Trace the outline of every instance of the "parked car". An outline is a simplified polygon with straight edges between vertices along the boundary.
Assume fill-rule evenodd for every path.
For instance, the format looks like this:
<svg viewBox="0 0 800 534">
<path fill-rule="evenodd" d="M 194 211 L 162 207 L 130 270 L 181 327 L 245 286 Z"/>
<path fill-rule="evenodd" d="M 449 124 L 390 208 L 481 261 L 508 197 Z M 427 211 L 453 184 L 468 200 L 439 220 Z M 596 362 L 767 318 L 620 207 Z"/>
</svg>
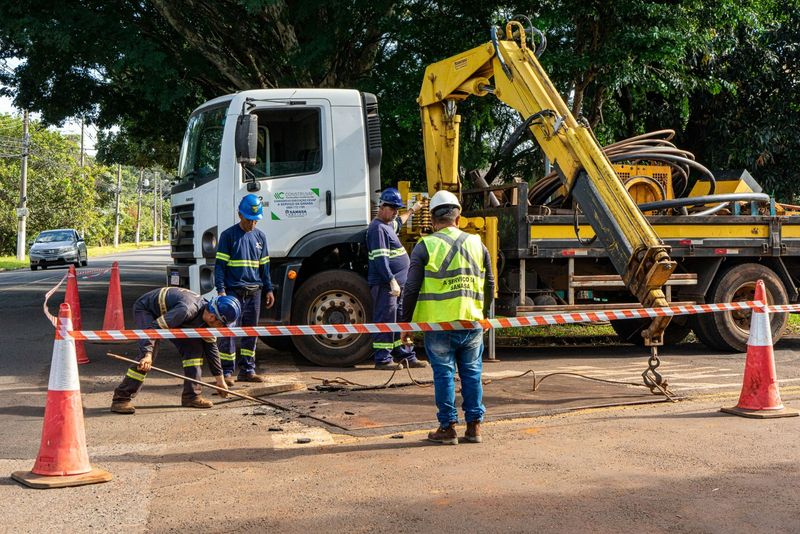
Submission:
<svg viewBox="0 0 800 534">
<path fill-rule="evenodd" d="M 88 265 L 88 256 L 87 249 L 84 239 L 73 229 L 45 230 L 39 234 L 29 250 L 30 268 L 35 271 L 39 267 L 45 269 L 50 265 L 60 265 L 73 264 L 77 267 Z"/>
</svg>

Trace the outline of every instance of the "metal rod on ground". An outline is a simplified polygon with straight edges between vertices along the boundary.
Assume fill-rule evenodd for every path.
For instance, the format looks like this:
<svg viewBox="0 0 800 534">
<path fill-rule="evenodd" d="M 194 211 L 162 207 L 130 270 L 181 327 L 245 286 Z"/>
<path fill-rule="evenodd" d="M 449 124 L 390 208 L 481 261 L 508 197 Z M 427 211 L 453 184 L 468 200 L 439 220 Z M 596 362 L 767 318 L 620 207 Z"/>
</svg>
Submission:
<svg viewBox="0 0 800 534">
<path fill-rule="evenodd" d="M 253 397 L 230 390 L 219 387 L 215 385 L 206 383 L 201 381 L 189 378 L 185 376 L 153 366 L 151 366 L 151 370 L 155 371 L 184 380 L 225 393 L 247 400 L 277 408 L 285 411 L 286 408 L 266 400 Z M 140 362 L 112 353 L 107 353 L 108 356 L 118 360 L 136 365 Z"/>
</svg>

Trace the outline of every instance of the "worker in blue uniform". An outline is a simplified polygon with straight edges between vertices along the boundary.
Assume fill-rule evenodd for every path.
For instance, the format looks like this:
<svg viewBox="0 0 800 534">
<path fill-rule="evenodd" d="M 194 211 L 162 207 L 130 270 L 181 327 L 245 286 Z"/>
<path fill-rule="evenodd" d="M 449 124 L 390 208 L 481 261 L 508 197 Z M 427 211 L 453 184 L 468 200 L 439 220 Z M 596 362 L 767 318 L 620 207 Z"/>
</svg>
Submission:
<svg viewBox="0 0 800 534">
<path fill-rule="evenodd" d="M 404 206 L 397 188 L 388 188 L 380 194 L 378 212 L 376 217 L 369 226 L 367 232 L 368 268 L 368 279 L 373 305 L 373 323 L 394 323 L 402 312 L 402 289 L 405 283 L 409 267 L 409 258 L 398 237 L 399 230 L 411 214 L 419 210 L 421 204 L 415 204 L 410 211 L 398 217 L 398 209 Z M 427 367 L 427 362 L 418 360 L 415 353 L 413 342 L 407 337 L 398 332 L 373 334 L 374 363 L 377 370 L 395 370 L 401 368 L 404 361 L 410 367 Z"/>
<path fill-rule="evenodd" d="M 270 277 L 269 258 L 266 235 L 256 227 L 257 222 L 263 218 L 263 206 L 260 198 L 253 194 L 247 194 L 240 202 L 238 209 L 239 223 L 227 229 L 220 235 L 216 254 L 215 271 L 215 284 L 218 295 L 233 295 L 241 302 L 242 313 L 235 326 L 257 326 L 259 321 L 263 293 L 265 308 L 271 308 L 275 301 Z M 264 382 L 267 378 L 256 372 L 255 352 L 257 336 L 240 338 L 239 356 L 237 360 L 236 338 L 222 338 L 219 342 L 220 355 L 225 382 L 232 386 L 236 380 L 247 382 Z M 234 380 L 233 373 L 238 363 L 238 375 Z"/>
<path fill-rule="evenodd" d="M 195 293 L 183 288 L 167 287 L 146 292 L 134 304 L 134 320 L 137 329 L 157 329 L 210 327 L 217 328 L 230 325 L 238 319 L 240 312 L 239 302 L 234 297 L 215 297 L 208 301 Z M 181 355 L 185 377 L 201 381 L 203 360 L 207 361 L 218 386 L 227 390 L 223 377 L 218 348 L 214 338 L 185 338 L 171 340 Z M 142 339 L 139 344 L 138 364 L 130 367 L 120 385 L 115 389 L 111 407 L 112 412 L 127 414 L 136 413 L 132 400 L 140 389 L 157 353 L 158 340 Z M 209 408 L 214 404 L 201 396 L 201 386 L 185 380 L 182 397 L 182 407 Z"/>
</svg>

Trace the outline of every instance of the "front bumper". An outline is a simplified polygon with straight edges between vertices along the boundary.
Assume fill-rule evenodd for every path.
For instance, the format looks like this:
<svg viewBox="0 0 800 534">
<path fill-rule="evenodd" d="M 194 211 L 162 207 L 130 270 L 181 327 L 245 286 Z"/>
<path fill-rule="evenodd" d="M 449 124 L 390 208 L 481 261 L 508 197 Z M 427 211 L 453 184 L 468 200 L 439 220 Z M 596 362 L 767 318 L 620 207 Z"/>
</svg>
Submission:
<svg viewBox="0 0 800 534">
<path fill-rule="evenodd" d="M 62 253 L 51 255 L 47 255 L 35 253 L 31 253 L 29 256 L 31 265 L 34 266 L 59 265 L 64 265 L 77 262 L 79 255 L 74 251 Z"/>
</svg>

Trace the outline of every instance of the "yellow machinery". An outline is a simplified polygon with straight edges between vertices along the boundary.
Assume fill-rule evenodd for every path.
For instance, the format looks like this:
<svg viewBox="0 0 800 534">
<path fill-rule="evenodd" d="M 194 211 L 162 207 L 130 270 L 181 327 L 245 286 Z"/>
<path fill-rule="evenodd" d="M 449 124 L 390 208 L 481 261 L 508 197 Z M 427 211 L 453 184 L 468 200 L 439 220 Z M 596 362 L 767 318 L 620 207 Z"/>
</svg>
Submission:
<svg viewBox="0 0 800 534">
<path fill-rule="evenodd" d="M 526 122 L 536 140 L 557 171 L 564 187 L 571 192 L 607 251 L 612 263 L 633 295 L 646 307 L 666 306 L 667 302 L 662 287 L 676 267 L 669 254 L 669 250 L 655 233 L 601 149 L 588 126 L 576 120 L 542 68 L 533 50 L 527 48 L 525 28 L 518 21 L 511 21 L 505 26 L 505 36 L 499 36 L 494 28 L 492 41 L 427 67 L 418 102 L 421 112 L 428 190 L 431 195 L 441 189 L 460 194 L 461 188 L 458 171 L 459 130 L 460 118 L 456 105 L 470 96 L 484 96 L 491 94 L 518 111 Z M 646 345 L 656 346 L 662 344 L 662 334 L 669 322 L 669 317 L 656 318 L 643 335 Z M 637 192 L 657 191 L 651 176 L 633 184 Z M 471 220 L 465 224 L 487 227 Z M 484 237 L 491 233 L 484 230 Z"/>
</svg>

